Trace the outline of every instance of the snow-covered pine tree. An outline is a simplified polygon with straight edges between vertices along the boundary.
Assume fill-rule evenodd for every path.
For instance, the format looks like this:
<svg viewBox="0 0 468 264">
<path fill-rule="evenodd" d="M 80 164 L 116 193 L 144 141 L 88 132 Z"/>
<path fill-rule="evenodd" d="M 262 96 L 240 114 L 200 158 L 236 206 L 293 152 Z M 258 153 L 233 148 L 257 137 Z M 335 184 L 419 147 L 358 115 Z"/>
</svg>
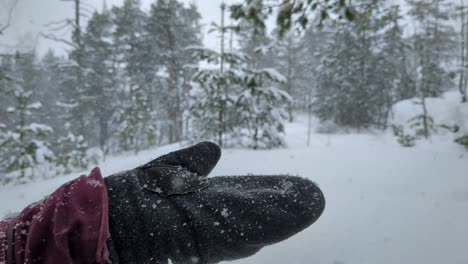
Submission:
<svg viewBox="0 0 468 264">
<path fill-rule="evenodd" d="M 358 128 L 372 125 L 372 109 L 373 104 L 369 100 L 372 96 L 370 89 L 365 83 L 367 73 L 372 70 L 368 64 L 368 58 L 374 54 L 370 50 L 360 46 L 352 27 L 349 25 L 343 25 L 336 34 L 330 46 L 325 52 L 318 77 L 318 84 L 316 94 L 316 99 L 313 106 L 314 113 L 323 121 L 331 121 L 340 126 Z M 359 58 L 363 58 L 362 53 L 371 53 L 366 55 L 367 59 L 362 64 Z"/>
<path fill-rule="evenodd" d="M 418 134 L 428 138 L 434 128 L 434 122 L 427 109 L 426 98 L 439 96 L 451 86 L 451 80 L 443 64 L 448 62 L 455 48 L 455 40 L 454 42 L 455 31 L 449 22 L 450 18 L 451 5 L 445 0 L 433 0 L 429 1 L 413 0 L 405 0 L 410 7 L 409 13 L 417 23 L 416 31 L 410 38 L 412 42 L 415 55 L 414 61 L 416 66 L 415 77 L 418 96 L 420 100 L 416 103 L 421 105 L 422 113 L 413 118 L 409 121 Z"/>
<path fill-rule="evenodd" d="M 2 141 L 0 143 L 0 166 L 6 168 L 7 172 L 20 171 L 16 181 L 25 182 L 33 178 L 34 174 L 34 168 L 38 162 L 39 154 L 48 152 L 48 144 L 43 141 L 53 131 L 49 126 L 35 122 L 36 120 L 35 116 L 42 107 L 40 102 L 33 101 L 33 94 L 37 85 L 39 76 L 34 53 L 30 52 L 15 55 L 14 62 L 11 72 L 11 79 L 7 83 L 10 93 L 8 94 L 10 101 L 7 109 L 8 119 L 8 125 L 2 129 L 5 131 Z"/>
<path fill-rule="evenodd" d="M 93 132 L 91 128 L 90 118 L 87 117 L 89 106 L 86 101 L 86 96 L 84 71 L 85 69 L 84 62 L 84 58 L 86 54 L 84 49 L 83 40 L 82 15 L 86 12 L 83 6 L 82 0 L 74 0 L 74 16 L 73 20 L 69 22 L 72 29 L 72 35 L 70 45 L 71 50 L 68 55 L 70 63 L 64 67 L 64 71 L 66 72 L 65 77 L 63 80 L 63 88 L 67 95 L 67 101 L 62 103 L 72 106 L 70 110 L 71 114 L 71 118 L 68 120 L 71 125 L 71 129 L 79 135 L 83 135 L 87 139 L 91 139 Z"/>
<path fill-rule="evenodd" d="M 3 59 L 2 62 L 0 65 L 0 81 L 2 81 L 8 79 L 8 78 L 7 74 L 8 70 L 7 66 L 3 64 Z M 0 54 L 0 58 L 5 57 L 7 56 L 3 54 Z"/>
<path fill-rule="evenodd" d="M 284 39 L 279 43 L 286 41 L 285 52 L 281 52 L 281 46 L 285 45 L 280 43 L 279 61 L 278 65 L 280 66 L 279 70 L 286 74 L 287 79 L 288 72 L 292 72 L 292 78 L 290 78 L 293 88 L 290 94 L 293 99 L 293 105 L 295 110 L 307 113 L 308 126 L 307 133 L 307 145 L 310 145 L 312 129 L 312 110 L 313 102 L 316 92 L 318 83 L 319 69 L 320 62 L 329 43 L 333 33 L 322 28 L 318 28 L 315 26 L 311 26 L 304 31 L 302 35 L 291 32 L 285 34 Z M 287 40 L 293 36 L 297 36 L 298 40 Z M 286 47 L 293 44 L 293 48 Z M 286 68 L 285 65 L 291 65 Z"/>
<path fill-rule="evenodd" d="M 191 50 L 198 59 L 207 65 L 201 67 L 197 66 L 192 80 L 195 84 L 191 93 L 192 98 L 191 103 L 190 112 L 193 117 L 191 121 L 192 131 L 192 137 L 196 140 L 215 140 L 220 146 L 231 145 L 238 140 L 236 138 L 237 134 L 235 128 L 239 126 L 239 116 L 236 107 L 236 102 L 238 99 L 240 88 L 244 80 L 244 75 L 240 68 L 245 60 L 245 55 L 228 52 L 219 53 L 208 49 L 192 47 Z"/>
<path fill-rule="evenodd" d="M 295 84 L 294 83 L 295 88 L 292 94 L 290 94 L 294 99 L 296 107 L 301 110 L 308 111 L 311 103 L 312 94 L 315 94 L 315 90 L 317 85 L 318 67 L 324 52 L 326 49 L 329 43 L 333 33 L 325 30 L 316 28 L 315 26 L 312 26 L 305 31 L 298 44 L 298 48 L 294 52 L 297 59 L 293 59 L 293 64 L 296 64 L 293 71 L 295 76 L 294 80 Z M 284 70 L 280 68 L 281 72 L 285 72 Z"/>
<path fill-rule="evenodd" d="M 88 22 L 87 29 L 82 38 L 83 48 L 86 55 L 83 59 L 83 87 L 84 95 L 80 98 L 80 103 L 88 106 L 82 109 L 85 113 L 86 117 L 89 121 L 88 129 L 94 134 L 89 135 L 89 140 L 93 140 L 92 144 L 98 145 L 105 154 L 109 151 L 109 147 L 108 142 L 111 137 L 111 117 L 116 106 L 115 101 L 116 96 L 115 87 L 116 81 L 114 77 L 114 63 L 112 53 L 112 26 L 110 18 L 110 12 L 104 9 L 103 13 L 94 13 Z"/>
<path fill-rule="evenodd" d="M 292 105 L 292 100 L 287 91 L 280 88 L 288 80 L 274 68 L 275 63 L 274 58 L 274 50 L 271 48 L 274 41 L 269 37 L 264 29 L 255 29 L 249 20 L 239 22 L 239 39 L 242 52 L 246 54 L 247 59 L 242 66 L 241 70 L 244 74 L 240 95 L 236 103 L 236 111 L 240 118 L 240 125 L 237 131 L 245 131 L 247 142 L 244 142 L 247 146 L 256 149 L 268 149 L 280 147 L 285 145 L 284 136 L 284 124 L 291 116 L 288 115 L 288 109 Z M 254 5 L 263 5 L 263 2 L 257 0 L 250 3 Z"/>
<path fill-rule="evenodd" d="M 247 146 L 254 149 L 270 149 L 285 146 L 284 135 L 284 124 L 288 119 L 287 107 L 292 100 L 288 93 L 280 88 L 280 84 L 285 82 L 285 77 L 278 73 L 275 69 L 269 68 L 263 68 L 259 69 L 253 68 L 243 68 L 245 74 L 243 82 L 242 90 L 235 104 L 237 113 L 240 119 L 240 126 L 236 128 L 240 131 L 245 131 L 247 140 Z"/>
<path fill-rule="evenodd" d="M 154 83 L 154 68 L 153 68 L 147 52 L 151 44 L 145 42 L 144 29 L 146 19 L 146 15 L 140 8 L 140 0 L 126 0 L 122 7 L 114 7 L 112 10 L 112 18 L 115 28 L 113 33 L 114 45 L 113 54 L 117 59 L 115 75 L 116 73 L 120 81 L 116 85 L 119 90 L 119 96 L 120 106 L 114 113 L 113 120 L 117 122 L 117 126 L 116 130 L 119 135 L 118 143 L 123 150 L 133 150 L 137 152 L 141 149 L 154 145 L 156 136 L 155 115 L 152 105 L 152 91 Z"/>
<path fill-rule="evenodd" d="M 416 95 L 416 87 L 408 68 L 408 55 L 411 51 L 411 46 L 406 39 L 403 38 L 403 33 L 404 29 L 401 23 L 401 13 L 399 5 L 394 5 L 384 9 L 384 16 L 382 20 L 384 32 L 381 41 L 382 45 L 381 50 L 378 54 L 380 63 L 379 67 L 382 67 L 382 73 L 381 77 L 386 80 L 381 84 L 390 86 L 383 89 L 392 90 L 390 96 L 392 97 L 385 101 L 390 105 L 398 101 L 415 97 Z"/>
<path fill-rule="evenodd" d="M 55 165 L 56 173 L 59 174 L 66 174 L 70 173 L 74 169 L 86 169 L 92 160 L 88 157 L 87 152 L 89 147 L 87 142 L 83 136 L 75 136 L 71 131 L 67 135 L 59 137 L 55 141 L 50 144 L 52 152 L 45 156 L 50 163 Z"/>
<path fill-rule="evenodd" d="M 70 101 L 67 93 L 70 80 L 74 80 L 69 61 L 62 57 L 58 57 L 51 51 L 45 54 L 40 63 L 41 79 L 34 97 L 41 101 L 43 105 L 36 118 L 42 121 L 47 125 L 53 128 L 53 132 L 47 139 L 50 150 L 45 156 L 46 160 L 55 167 L 57 174 L 68 173 L 75 169 L 86 169 L 90 163 L 90 159 L 87 154 L 88 146 L 86 141 L 83 136 L 77 134 L 73 129 L 71 124 L 73 104 L 66 103 Z"/>
<path fill-rule="evenodd" d="M 5 68 L 1 67 L 0 68 L 0 80 L 7 79 L 6 70 Z"/>
<path fill-rule="evenodd" d="M 450 22 L 450 15 L 452 11 L 452 5 L 446 0 L 405 0 L 410 7 L 409 14 L 412 17 L 416 24 L 414 31 L 410 38 L 415 58 L 414 58 L 417 70 L 420 74 L 419 79 L 420 84 L 419 91 L 424 93 L 426 97 L 435 97 L 440 96 L 442 92 L 446 91 L 452 84 L 450 77 L 446 69 L 445 64 L 450 61 L 454 53 L 456 46 L 455 38 L 456 34 L 454 29 Z"/>
<path fill-rule="evenodd" d="M 468 75 L 467 73 L 468 69 L 468 65 L 466 65 L 468 50 L 466 46 L 468 42 L 468 27 L 466 19 L 468 14 L 467 15 L 468 8 L 466 5 L 465 0 L 460 0 L 460 4 L 456 8 L 457 12 L 460 18 L 460 35 L 459 39 L 460 43 L 460 59 L 459 78 L 459 82 L 458 87 L 460 94 L 461 98 L 461 102 L 464 103 L 468 102 L 468 96 L 467 92 L 468 84 Z"/>
<path fill-rule="evenodd" d="M 200 16 L 195 5 L 192 4 L 188 7 L 176 0 L 158 0 L 151 5 L 150 12 L 147 20 L 145 33 L 147 42 L 151 48 L 148 53 L 152 58 L 153 65 L 157 66 L 156 74 L 158 85 L 154 93 L 156 102 L 155 104 L 162 108 L 166 113 L 161 117 L 161 121 L 166 120 L 168 139 L 169 142 L 175 142 L 183 139 L 184 123 L 184 112 L 187 111 L 185 102 L 190 88 L 189 82 L 192 73 L 190 68 L 184 66 L 195 63 L 186 48 L 187 46 L 201 45 L 201 35 Z"/>
<path fill-rule="evenodd" d="M 50 111 L 55 112 L 52 119 L 47 121 L 54 125 L 54 132 L 50 141 L 54 147 L 70 134 L 76 135 L 75 138 L 91 139 L 94 133 L 94 128 L 91 124 L 89 116 L 89 111 L 90 106 L 87 100 L 85 85 L 85 69 L 84 60 L 86 56 L 83 40 L 82 20 L 83 16 L 88 16 L 88 9 L 84 7 L 81 0 L 73 0 L 74 4 L 74 15 L 73 19 L 66 19 L 58 23 L 50 23 L 56 26 L 61 24 L 70 28 L 72 32 L 70 41 L 64 40 L 54 34 L 44 34 L 43 36 L 67 45 L 69 50 L 67 58 L 56 58 L 52 53 L 46 54 L 42 62 L 43 74 L 43 82 L 45 86 L 50 85 L 49 89 L 40 89 L 39 98 L 43 99 L 47 109 L 44 114 Z M 62 155 L 68 155 L 57 148 L 48 157 L 49 162 L 58 162 Z M 77 157 L 86 157 L 86 151 L 88 150 L 77 145 L 72 151 L 78 151 Z M 47 98 L 48 94 L 54 94 L 53 99 Z M 51 31 L 56 31 L 64 27 L 60 26 Z M 81 169 L 87 166 L 85 165 L 80 166 Z"/>
<path fill-rule="evenodd" d="M 154 116 L 149 104 L 148 98 L 145 95 L 144 91 L 138 89 L 138 87 L 130 87 L 126 100 L 122 100 L 120 108 L 116 110 L 113 120 L 118 124 L 116 130 L 119 135 L 118 143 L 123 151 L 134 150 L 136 154 L 141 150 L 152 146 L 155 144 L 156 136 L 156 126 L 151 122 L 154 120 Z"/>
<path fill-rule="evenodd" d="M 40 76 L 34 96 L 34 100 L 40 101 L 44 107 L 37 114 L 36 118 L 54 129 L 54 132 L 49 141 L 55 141 L 59 136 L 63 135 L 67 132 L 63 124 L 70 120 L 65 120 L 63 111 L 64 110 L 57 106 L 57 102 L 63 102 L 66 98 L 62 84 L 64 77 L 61 67 L 67 64 L 66 60 L 55 55 L 52 50 L 49 50 L 38 63 L 38 68 Z"/>
<path fill-rule="evenodd" d="M 377 87 L 383 92 L 379 95 L 382 99 L 377 103 L 381 104 L 381 108 L 376 109 L 378 112 L 374 114 L 377 118 L 376 123 L 381 128 L 386 129 L 388 124 L 388 119 L 393 104 L 402 100 L 412 98 L 416 95 L 416 88 L 415 81 L 410 73 L 408 55 L 411 51 L 411 46 L 406 39 L 403 38 L 403 27 L 401 26 L 400 5 L 394 5 L 392 6 L 383 6 L 378 21 L 381 34 L 377 40 L 377 46 L 376 59 L 373 67 L 379 70 L 374 70 L 375 74 L 374 76 L 377 80 Z"/>
<path fill-rule="evenodd" d="M 238 122 L 238 117 L 234 111 L 234 104 L 237 99 L 239 88 L 242 82 L 242 75 L 239 67 L 245 62 L 245 56 L 231 51 L 227 52 L 225 42 L 225 33 L 233 28 L 225 26 L 225 14 L 226 4 L 221 4 L 221 22 L 219 25 L 213 22 L 211 32 L 219 34 L 220 42 L 220 52 L 200 47 L 191 47 L 188 49 L 196 60 L 202 63 L 193 67 L 195 71 L 192 80 L 196 84 L 191 94 L 190 113 L 193 117 L 191 122 L 193 138 L 198 139 L 203 139 L 214 140 L 221 146 L 228 144 L 233 144 L 232 140 L 235 138 L 234 129 Z"/>
<path fill-rule="evenodd" d="M 389 101 L 393 80 L 386 80 L 389 84 L 382 84 L 383 66 L 377 53 L 380 42 L 382 29 L 385 25 L 382 21 L 382 2 L 373 0 L 353 2 L 358 14 L 354 21 L 339 26 L 335 35 L 323 57 L 318 80 L 317 94 L 314 106 L 314 111 L 322 121 L 329 120 L 340 126 L 355 128 L 364 128 L 372 126 L 385 127 L 385 122 L 389 106 Z"/>
<path fill-rule="evenodd" d="M 4 54 L 0 56 L 0 67 L 2 71 L 2 78 L 0 78 L 0 124 L 6 125 L 7 118 L 6 107 L 7 109 L 8 100 L 7 93 L 9 92 L 11 87 L 10 87 L 9 83 L 13 62 L 12 56 Z"/>
<path fill-rule="evenodd" d="M 6 138 L 8 115 L 7 110 L 9 99 L 8 95 L 10 91 L 11 87 L 10 82 L 10 78 L 12 67 L 12 60 L 11 56 L 7 56 L 5 53 L 0 56 L 0 67 L 1 71 L 0 82 L 0 142 L 4 142 Z M 2 182 L 6 172 L 6 168 L 0 166 L 0 182 Z M 0 151 L 0 159 L 1 155 L 5 155 L 4 151 Z"/>
<path fill-rule="evenodd" d="M 298 96 L 302 92 L 304 76 L 311 76 L 310 72 L 307 72 L 307 64 L 304 52 L 305 46 L 301 45 L 301 38 L 297 32 L 292 31 L 284 34 L 284 37 L 278 41 L 274 51 L 277 55 L 276 62 L 277 60 L 279 70 L 285 74 L 285 81 L 283 84 L 283 89 L 289 93 L 294 100 L 291 100 L 287 107 L 289 123 L 295 119 L 293 113 L 296 107 L 295 100 L 301 98 Z"/>
</svg>

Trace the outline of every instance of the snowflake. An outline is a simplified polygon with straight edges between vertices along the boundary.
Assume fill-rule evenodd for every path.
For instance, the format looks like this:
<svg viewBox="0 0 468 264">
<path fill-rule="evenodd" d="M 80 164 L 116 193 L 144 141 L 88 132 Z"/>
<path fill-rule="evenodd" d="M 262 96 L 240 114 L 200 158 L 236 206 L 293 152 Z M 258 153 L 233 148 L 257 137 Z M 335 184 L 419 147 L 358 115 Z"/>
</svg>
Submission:
<svg viewBox="0 0 468 264">
<path fill-rule="evenodd" d="M 99 187 L 103 186 L 102 185 L 100 181 L 96 180 L 88 180 L 87 183 L 92 186 L 96 188 Z"/>
<path fill-rule="evenodd" d="M 228 217 L 231 213 L 227 208 L 223 208 L 223 209 L 221 213 L 222 216 L 224 217 Z"/>
</svg>

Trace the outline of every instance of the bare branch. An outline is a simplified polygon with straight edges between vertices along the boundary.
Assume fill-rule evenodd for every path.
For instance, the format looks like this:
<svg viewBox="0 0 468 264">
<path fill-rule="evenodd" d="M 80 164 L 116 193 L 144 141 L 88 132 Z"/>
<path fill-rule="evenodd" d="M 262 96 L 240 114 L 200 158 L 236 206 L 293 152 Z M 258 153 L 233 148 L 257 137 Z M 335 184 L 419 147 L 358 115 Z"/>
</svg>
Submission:
<svg viewBox="0 0 468 264">
<path fill-rule="evenodd" d="M 49 31 L 61 31 L 61 30 L 69 28 L 70 26 L 73 27 L 73 25 L 71 21 L 67 19 L 59 22 L 54 22 L 46 24 L 45 27 L 47 27 Z"/>
<path fill-rule="evenodd" d="M 70 19 L 62 19 L 64 20 L 54 21 L 50 22 L 44 25 L 46 27 L 55 26 L 59 25 L 58 26 L 65 24 L 70 24 Z"/>
<path fill-rule="evenodd" d="M 80 17 L 85 18 L 90 18 L 90 15 L 83 13 L 80 12 Z"/>
<path fill-rule="evenodd" d="M 83 11 L 89 12 L 91 13 L 99 11 L 94 7 L 92 6 L 83 5 L 83 3 L 81 3 L 80 10 Z"/>
<path fill-rule="evenodd" d="M 96 10 L 94 6 L 90 4 L 85 1 L 81 1 L 80 4 L 82 6 L 87 6 L 88 7 Z"/>
<path fill-rule="evenodd" d="M 0 27 L 0 35 L 2 35 L 5 30 L 9 27 L 11 22 L 12 14 L 18 2 L 18 0 L 14 0 L 10 7 L 10 9 L 8 11 L 6 24 L 5 25 Z"/>
<path fill-rule="evenodd" d="M 44 38 L 51 40 L 58 41 L 56 42 L 61 42 L 68 45 L 68 46 L 75 47 L 76 47 L 76 43 L 75 45 L 74 43 L 62 38 L 60 38 L 52 34 L 46 34 L 41 32 L 40 35 Z"/>
</svg>

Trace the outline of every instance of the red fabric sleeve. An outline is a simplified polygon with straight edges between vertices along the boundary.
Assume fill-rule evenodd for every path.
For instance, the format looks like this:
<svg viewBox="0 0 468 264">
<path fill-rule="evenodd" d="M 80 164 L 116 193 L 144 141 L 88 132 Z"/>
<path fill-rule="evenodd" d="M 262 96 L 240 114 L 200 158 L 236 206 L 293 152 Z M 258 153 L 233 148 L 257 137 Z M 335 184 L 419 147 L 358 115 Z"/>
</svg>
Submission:
<svg viewBox="0 0 468 264">
<path fill-rule="evenodd" d="M 43 200 L 30 205 L 24 209 L 18 217 L 0 221 L 0 264 L 5 264 L 7 231 L 10 222 L 15 220 L 14 251 L 15 264 L 37 263 L 52 264 L 62 263 L 93 264 L 97 263 L 104 264 L 111 264 L 106 241 L 110 236 L 108 222 L 108 200 L 107 191 L 99 169 L 95 167 L 88 176 L 82 176 L 61 186 L 52 194 Z"/>
</svg>

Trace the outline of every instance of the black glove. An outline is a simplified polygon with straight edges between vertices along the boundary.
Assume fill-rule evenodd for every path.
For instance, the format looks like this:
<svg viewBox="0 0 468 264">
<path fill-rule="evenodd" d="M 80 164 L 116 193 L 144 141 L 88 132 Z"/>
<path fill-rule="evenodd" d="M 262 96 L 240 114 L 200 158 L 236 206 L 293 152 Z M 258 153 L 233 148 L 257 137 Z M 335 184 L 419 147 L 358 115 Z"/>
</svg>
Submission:
<svg viewBox="0 0 468 264">
<path fill-rule="evenodd" d="M 257 252 L 263 247 L 283 240 L 301 231 L 316 221 L 324 210 L 325 202 L 322 192 L 313 182 L 299 177 L 285 176 L 222 176 L 211 178 L 206 178 L 218 161 L 221 154 L 219 147 L 215 143 L 203 142 L 191 147 L 170 153 L 135 169 L 110 176 L 105 179 L 109 197 L 109 211 L 111 238 L 109 245 L 113 263 L 137 264 L 150 263 L 167 263 L 170 258 L 173 264 L 198 263 L 215 263 L 225 260 L 233 260 L 250 256 Z"/>
</svg>

